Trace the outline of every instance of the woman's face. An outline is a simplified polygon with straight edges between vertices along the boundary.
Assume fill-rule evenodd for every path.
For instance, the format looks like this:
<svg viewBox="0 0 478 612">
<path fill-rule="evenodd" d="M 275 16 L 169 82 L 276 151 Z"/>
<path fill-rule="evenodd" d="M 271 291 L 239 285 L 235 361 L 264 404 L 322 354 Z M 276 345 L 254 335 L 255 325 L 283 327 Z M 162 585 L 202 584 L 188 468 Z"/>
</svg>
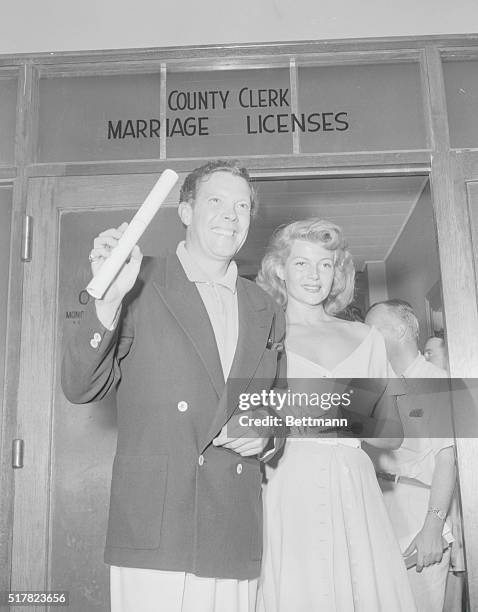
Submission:
<svg viewBox="0 0 478 612">
<path fill-rule="evenodd" d="M 311 306 L 318 305 L 325 301 L 329 295 L 334 279 L 334 251 L 330 251 L 320 244 L 302 240 L 294 240 L 288 258 L 278 271 L 278 275 L 285 283 L 288 299 Z"/>
</svg>

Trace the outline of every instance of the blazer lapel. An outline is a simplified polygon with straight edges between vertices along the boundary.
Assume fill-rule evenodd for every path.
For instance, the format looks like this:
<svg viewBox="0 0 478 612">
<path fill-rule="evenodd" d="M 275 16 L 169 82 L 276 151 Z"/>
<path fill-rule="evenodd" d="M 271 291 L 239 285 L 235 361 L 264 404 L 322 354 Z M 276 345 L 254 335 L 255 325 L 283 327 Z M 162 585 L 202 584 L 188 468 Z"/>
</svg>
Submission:
<svg viewBox="0 0 478 612">
<path fill-rule="evenodd" d="M 228 382 L 237 379 L 243 381 L 242 389 L 247 386 L 253 377 L 266 346 L 271 330 L 274 317 L 274 313 L 267 309 L 265 300 L 260 297 L 239 276 L 237 285 L 238 297 L 239 335 L 236 351 L 229 375 Z M 232 414 L 233 409 L 229 406 L 228 411 Z"/>
<path fill-rule="evenodd" d="M 164 274 L 153 281 L 153 285 L 172 314 L 188 336 L 206 369 L 219 398 L 223 394 L 225 383 L 214 333 L 209 317 L 201 297 L 194 283 L 188 280 L 176 255 L 168 254 Z"/>
<path fill-rule="evenodd" d="M 273 322 L 274 313 L 267 309 L 265 300 L 261 299 L 239 276 L 237 282 L 238 302 L 239 336 L 234 358 L 227 383 L 220 398 L 217 411 L 207 436 L 202 445 L 203 450 L 220 431 L 237 407 L 240 394 L 246 391 L 253 377 L 266 346 Z"/>
</svg>

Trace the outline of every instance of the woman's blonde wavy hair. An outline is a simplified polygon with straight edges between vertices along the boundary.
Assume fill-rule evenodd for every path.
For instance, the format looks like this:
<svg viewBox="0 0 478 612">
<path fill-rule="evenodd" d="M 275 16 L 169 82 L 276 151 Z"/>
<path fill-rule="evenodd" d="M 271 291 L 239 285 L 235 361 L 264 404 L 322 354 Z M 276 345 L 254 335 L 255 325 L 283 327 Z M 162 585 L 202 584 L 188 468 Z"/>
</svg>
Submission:
<svg viewBox="0 0 478 612">
<path fill-rule="evenodd" d="M 287 293 L 284 281 L 279 278 L 278 271 L 285 263 L 290 253 L 293 241 L 300 240 L 319 244 L 334 253 L 334 277 L 330 293 L 324 304 L 324 308 L 327 313 L 332 315 L 340 312 L 353 301 L 355 271 L 353 261 L 343 236 L 342 229 L 334 223 L 316 218 L 310 218 L 279 227 L 273 234 L 262 262 L 260 270 L 255 282 L 274 298 L 281 305 L 285 308 L 287 304 Z"/>
</svg>

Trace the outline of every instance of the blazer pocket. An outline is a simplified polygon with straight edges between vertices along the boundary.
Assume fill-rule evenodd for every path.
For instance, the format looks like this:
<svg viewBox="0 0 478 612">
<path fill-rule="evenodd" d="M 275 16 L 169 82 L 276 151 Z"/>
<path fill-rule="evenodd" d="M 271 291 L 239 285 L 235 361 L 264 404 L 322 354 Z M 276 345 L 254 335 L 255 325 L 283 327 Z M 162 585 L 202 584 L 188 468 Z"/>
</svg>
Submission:
<svg viewBox="0 0 478 612">
<path fill-rule="evenodd" d="M 126 455 L 117 455 L 114 459 L 110 501 L 110 508 L 106 546 L 136 549 L 153 549 L 158 548 L 160 544 L 161 528 L 166 491 L 167 475 L 167 455 L 138 456 Z"/>
</svg>

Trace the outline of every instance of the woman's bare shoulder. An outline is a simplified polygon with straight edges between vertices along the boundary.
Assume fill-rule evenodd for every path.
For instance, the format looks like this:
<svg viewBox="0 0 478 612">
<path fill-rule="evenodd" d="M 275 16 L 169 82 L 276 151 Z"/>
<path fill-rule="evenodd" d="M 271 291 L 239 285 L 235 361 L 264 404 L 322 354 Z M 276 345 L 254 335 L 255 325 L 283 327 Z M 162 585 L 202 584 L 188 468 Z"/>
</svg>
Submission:
<svg viewBox="0 0 478 612">
<path fill-rule="evenodd" d="M 371 327 L 365 324 L 358 321 L 349 321 L 340 319 L 336 319 L 339 325 L 343 326 L 342 329 L 347 332 L 358 341 L 362 341 L 369 335 L 371 331 Z"/>
</svg>

